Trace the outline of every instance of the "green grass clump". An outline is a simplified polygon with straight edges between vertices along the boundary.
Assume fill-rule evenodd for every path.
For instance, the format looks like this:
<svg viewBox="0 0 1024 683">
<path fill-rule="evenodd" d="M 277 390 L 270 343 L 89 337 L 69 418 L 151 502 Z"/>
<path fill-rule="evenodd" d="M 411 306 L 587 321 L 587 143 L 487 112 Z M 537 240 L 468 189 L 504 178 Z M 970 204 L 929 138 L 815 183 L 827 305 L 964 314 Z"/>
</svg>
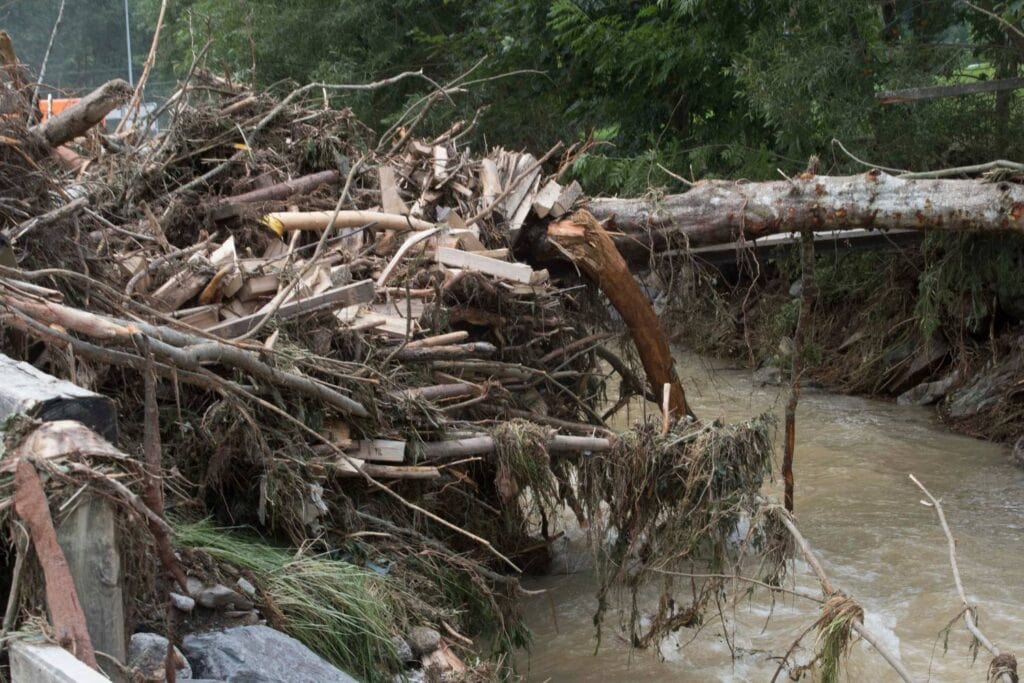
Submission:
<svg viewBox="0 0 1024 683">
<path fill-rule="evenodd" d="M 394 624 L 404 622 L 400 591 L 387 578 L 353 564 L 321 557 L 297 554 L 290 550 L 270 545 L 253 536 L 235 530 L 215 527 L 208 521 L 175 525 L 177 544 L 206 552 L 216 560 L 251 572 L 260 591 L 280 614 L 283 630 L 332 663 L 363 680 L 390 680 L 390 672 L 398 670 L 401 664 L 392 639 Z"/>
</svg>

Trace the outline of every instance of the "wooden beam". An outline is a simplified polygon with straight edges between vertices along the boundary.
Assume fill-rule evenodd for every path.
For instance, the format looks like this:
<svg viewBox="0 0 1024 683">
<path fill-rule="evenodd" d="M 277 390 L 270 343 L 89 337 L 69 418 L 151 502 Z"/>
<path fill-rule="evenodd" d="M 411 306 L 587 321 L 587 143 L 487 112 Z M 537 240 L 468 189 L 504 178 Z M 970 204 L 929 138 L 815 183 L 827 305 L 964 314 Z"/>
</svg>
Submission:
<svg viewBox="0 0 1024 683">
<path fill-rule="evenodd" d="M 314 296 L 282 305 L 274 315 L 278 320 L 288 320 L 303 315 L 326 309 L 342 308 L 371 301 L 374 295 L 374 285 L 372 280 L 364 280 L 356 283 L 335 288 Z M 233 338 L 244 334 L 256 326 L 265 314 L 257 312 L 234 320 L 224 322 L 212 327 L 207 331 L 223 338 Z"/>
<path fill-rule="evenodd" d="M 85 425 L 115 445 L 118 438 L 117 418 L 113 402 L 109 398 L 93 393 L 67 381 L 58 379 L 40 371 L 30 364 L 19 362 L 0 353 L 0 422 L 13 414 L 22 414 L 46 422 L 65 420 L 75 420 Z"/>
<path fill-rule="evenodd" d="M 1024 78 L 1016 78 L 994 79 L 971 83 L 913 88 L 879 92 L 875 95 L 881 104 L 889 104 L 938 99 L 943 98 L 1020 89 L 1024 87 Z"/>
<path fill-rule="evenodd" d="M 524 284 L 534 284 L 538 277 L 538 272 L 528 265 L 520 263 L 513 263 L 481 255 L 476 252 L 469 252 L 440 246 L 435 253 L 437 262 L 447 266 L 463 268 L 480 272 L 503 279 Z"/>
<path fill-rule="evenodd" d="M 66 558 L 82 607 L 91 642 L 95 651 L 104 653 L 124 664 L 127 658 L 127 640 L 123 596 L 123 581 L 114 508 L 107 500 L 97 495 L 85 493 L 60 523 L 57 532 L 58 542 Z M 111 665 L 104 657 L 98 660 L 101 669 Z M 116 670 L 112 669 L 108 673 L 116 676 Z"/>
</svg>

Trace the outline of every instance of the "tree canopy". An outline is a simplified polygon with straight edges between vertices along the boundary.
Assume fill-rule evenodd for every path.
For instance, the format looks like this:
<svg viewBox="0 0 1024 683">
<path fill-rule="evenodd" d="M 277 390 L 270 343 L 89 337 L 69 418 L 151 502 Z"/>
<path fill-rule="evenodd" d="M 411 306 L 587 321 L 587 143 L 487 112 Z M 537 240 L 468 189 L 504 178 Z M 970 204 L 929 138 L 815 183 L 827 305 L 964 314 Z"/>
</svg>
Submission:
<svg viewBox="0 0 1024 683">
<path fill-rule="evenodd" d="M 1021 141 L 1008 133 L 1021 118 L 1021 98 L 1012 91 L 882 106 L 874 95 L 882 90 L 1016 76 L 1024 44 L 1024 1 L 932 2 L 924 0 L 726 0 L 489 0 L 418 0 L 329 2 L 325 0 L 181 0 L 169 4 L 155 81 L 166 83 L 181 75 L 209 39 L 207 62 L 213 69 L 266 86 L 313 80 L 350 83 L 372 81 L 419 67 L 437 83 L 468 73 L 473 84 L 434 109 L 437 127 L 480 110 L 477 140 L 542 150 L 557 140 L 598 142 L 572 169 L 592 191 L 638 193 L 653 185 L 678 186 L 658 165 L 688 177 L 772 177 L 801 170 L 812 153 L 822 157 L 825 170 L 842 171 L 857 166 L 832 143 L 836 138 L 861 158 L 894 167 L 918 169 L 972 163 L 1021 153 Z M 63 88 L 87 87 L 125 72 L 123 0 L 69 1 L 46 80 Z M 26 63 L 38 68 L 60 0 L 17 0 L 4 7 L 2 18 Z M 373 125 L 386 124 L 428 85 L 407 80 L 397 87 L 338 98 Z M 136 67 L 144 57 L 161 0 L 130 0 Z"/>
</svg>

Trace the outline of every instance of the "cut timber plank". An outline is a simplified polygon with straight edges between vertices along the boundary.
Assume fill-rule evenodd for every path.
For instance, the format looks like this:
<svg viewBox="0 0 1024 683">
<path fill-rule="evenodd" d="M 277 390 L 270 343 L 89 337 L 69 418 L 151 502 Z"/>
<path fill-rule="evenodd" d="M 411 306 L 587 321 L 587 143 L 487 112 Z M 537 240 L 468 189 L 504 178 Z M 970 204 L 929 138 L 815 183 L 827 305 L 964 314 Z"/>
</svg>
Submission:
<svg viewBox="0 0 1024 683">
<path fill-rule="evenodd" d="M 237 298 L 241 301 L 248 301 L 263 296 L 267 296 L 277 292 L 280 283 L 278 275 L 269 274 L 247 278 L 237 293 Z"/>
<path fill-rule="evenodd" d="M 396 175 L 394 169 L 389 166 L 384 165 L 378 168 L 378 173 L 381 196 L 381 204 L 384 212 L 403 215 L 408 215 L 409 209 L 401 197 L 398 190 Z"/>
<path fill-rule="evenodd" d="M 345 422 L 340 420 L 332 419 L 324 423 L 322 431 L 323 435 L 335 446 L 344 450 L 349 449 L 353 446 L 353 442 L 350 431 L 350 426 Z"/>
<path fill-rule="evenodd" d="M 467 252 L 449 248 L 442 247 L 437 250 L 436 257 L 437 262 L 447 266 L 469 269 L 495 276 L 504 279 L 524 284 L 530 284 L 534 281 L 536 273 L 529 265 L 518 263 L 510 263 L 471 252 Z"/>
<path fill-rule="evenodd" d="M 57 532 L 58 542 L 65 555 L 83 610 L 89 634 L 94 650 L 108 654 L 123 664 L 127 658 L 127 640 L 118 534 L 114 510 L 111 504 L 99 495 L 86 493 L 60 523 Z M 100 667 L 110 664 L 104 659 L 99 659 Z"/>
<path fill-rule="evenodd" d="M 372 280 L 364 280 L 357 283 L 335 288 L 309 298 L 284 304 L 276 312 L 275 317 L 280 320 L 286 320 L 327 308 L 341 308 L 371 301 L 374 295 L 374 286 Z M 226 321 L 209 329 L 210 333 L 226 338 L 241 336 L 253 328 L 264 315 L 256 313 L 230 321 Z"/>
<path fill-rule="evenodd" d="M 18 362 L 0 353 L 0 423 L 10 416 L 16 414 L 23 414 L 45 422 L 64 420 L 75 420 L 85 425 L 112 443 L 116 443 L 118 436 L 117 420 L 114 404 L 110 399 L 44 373 L 26 363 Z"/>
<path fill-rule="evenodd" d="M 532 208 L 535 214 L 541 218 L 547 217 L 552 208 L 561 195 L 563 190 L 562 186 L 556 180 L 551 180 L 540 190 L 534 199 Z"/>
<path fill-rule="evenodd" d="M 13 683 L 111 683 L 110 679 L 86 665 L 65 649 L 53 644 L 38 644 L 15 640 L 10 647 L 11 676 Z"/>
<path fill-rule="evenodd" d="M 375 462 L 400 463 L 404 462 L 406 441 L 378 439 L 357 441 L 351 454 L 361 460 Z"/>
<path fill-rule="evenodd" d="M 560 217 L 571 210 L 578 199 L 582 196 L 583 192 L 582 186 L 575 179 L 570 185 L 563 189 L 560 195 L 552 207 L 549 213 L 550 217 L 556 218 Z"/>
</svg>

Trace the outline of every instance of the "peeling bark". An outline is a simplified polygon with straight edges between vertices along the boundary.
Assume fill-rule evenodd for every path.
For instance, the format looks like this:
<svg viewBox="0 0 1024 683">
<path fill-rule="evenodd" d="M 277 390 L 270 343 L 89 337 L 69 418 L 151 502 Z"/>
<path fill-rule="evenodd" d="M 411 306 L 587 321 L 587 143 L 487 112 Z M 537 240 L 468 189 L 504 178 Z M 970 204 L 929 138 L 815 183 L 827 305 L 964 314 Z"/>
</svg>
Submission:
<svg viewBox="0 0 1024 683">
<path fill-rule="evenodd" d="M 1024 232 L 1024 186 L 1008 182 L 991 183 L 981 179 L 905 179 L 874 170 L 858 176 L 816 176 L 807 174 L 791 180 L 751 183 L 718 180 L 702 181 L 686 193 L 651 199 L 592 198 L 587 208 L 611 230 L 634 234 L 631 238 L 662 249 L 668 241 L 698 246 L 731 242 L 741 237 L 752 239 L 776 233 L 798 232 L 805 228 L 820 231 L 856 228 L 934 230 L 976 232 Z"/>
<path fill-rule="evenodd" d="M 61 645 L 67 648 L 79 659 L 94 669 L 98 667 L 86 624 L 84 613 L 77 594 L 67 561 L 58 543 L 57 536 L 41 481 L 33 465 L 27 459 L 20 459 L 16 467 L 14 503 L 16 512 L 26 523 L 44 575 L 47 607 Z"/>
</svg>

